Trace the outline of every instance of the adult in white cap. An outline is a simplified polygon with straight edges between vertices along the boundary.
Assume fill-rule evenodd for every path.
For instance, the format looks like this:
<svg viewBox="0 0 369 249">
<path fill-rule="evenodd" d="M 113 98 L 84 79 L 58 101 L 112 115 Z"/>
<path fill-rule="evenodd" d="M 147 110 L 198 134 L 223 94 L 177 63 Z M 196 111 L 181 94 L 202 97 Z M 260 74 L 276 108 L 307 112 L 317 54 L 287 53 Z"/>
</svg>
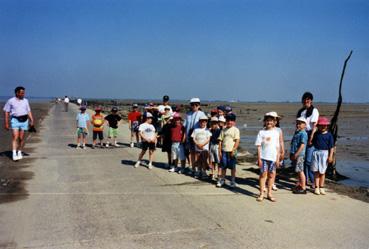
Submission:
<svg viewBox="0 0 369 249">
<path fill-rule="evenodd" d="M 190 161 L 192 168 L 194 168 L 196 151 L 195 145 L 192 139 L 191 140 L 191 135 L 194 129 L 199 128 L 199 118 L 206 115 L 200 109 L 200 99 L 196 97 L 190 100 L 191 111 L 187 112 L 184 124 L 186 131 L 186 149 L 188 152 L 190 156 Z"/>
<path fill-rule="evenodd" d="M 26 130 L 27 132 L 29 125 L 33 126 L 33 122 L 34 122 L 30 106 L 28 100 L 24 98 L 25 94 L 25 87 L 19 86 L 14 89 L 15 97 L 10 98 L 6 103 L 3 109 L 5 114 L 4 118 L 6 130 L 12 129 L 12 152 L 13 150 L 12 159 L 15 161 L 19 160 L 23 158 L 22 154 L 22 150 L 24 146 L 24 135 Z M 8 126 L 10 122 L 10 127 Z"/>
</svg>

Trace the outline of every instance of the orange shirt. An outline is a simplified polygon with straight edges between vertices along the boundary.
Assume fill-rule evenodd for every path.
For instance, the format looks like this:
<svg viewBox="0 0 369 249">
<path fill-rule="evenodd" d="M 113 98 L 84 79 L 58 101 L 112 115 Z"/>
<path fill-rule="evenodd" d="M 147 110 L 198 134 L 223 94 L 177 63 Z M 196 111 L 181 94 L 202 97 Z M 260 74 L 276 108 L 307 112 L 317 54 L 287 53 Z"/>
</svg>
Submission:
<svg viewBox="0 0 369 249">
<path fill-rule="evenodd" d="M 92 122 L 91 120 L 93 127 L 93 131 L 103 131 L 104 120 L 104 116 L 100 114 L 96 114 L 92 116 Z"/>
</svg>

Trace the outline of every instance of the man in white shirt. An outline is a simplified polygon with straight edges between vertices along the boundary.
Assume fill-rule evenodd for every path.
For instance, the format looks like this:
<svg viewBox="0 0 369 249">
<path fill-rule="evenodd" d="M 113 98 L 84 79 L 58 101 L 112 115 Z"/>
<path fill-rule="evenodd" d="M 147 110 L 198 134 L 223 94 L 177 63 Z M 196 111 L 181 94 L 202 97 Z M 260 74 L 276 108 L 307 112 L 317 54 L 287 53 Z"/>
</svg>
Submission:
<svg viewBox="0 0 369 249">
<path fill-rule="evenodd" d="M 68 97 L 69 96 L 65 96 L 64 101 L 64 108 L 65 112 L 68 112 L 68 106 L 70 101 Z"/>
</svg>

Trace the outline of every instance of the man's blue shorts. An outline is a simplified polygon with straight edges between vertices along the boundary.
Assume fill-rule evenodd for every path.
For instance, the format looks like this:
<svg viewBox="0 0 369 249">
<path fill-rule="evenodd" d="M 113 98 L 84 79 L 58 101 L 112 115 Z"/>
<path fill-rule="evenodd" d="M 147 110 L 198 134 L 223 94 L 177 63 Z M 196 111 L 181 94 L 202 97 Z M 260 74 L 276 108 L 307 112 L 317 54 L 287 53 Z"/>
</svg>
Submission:
<svg viewBox="0 0 369 249">
<path fill-rule="evenodd" d="M 29 126 L 29 123 L 27 119 L 25 122 L 20 122 L 15 118 L 13 118 L 15 117 L 11 118 L 11 128 L 16 130 L 20 130 L 27 131 Z"/>
<path fill-rule="evenodd" d="M 231 156 L 231 152 L 224 152 L 223 150 L 222 154 L 221 163 L 221 168 L 224 169 L 234 169 L 236 168 L 236 164 L 237 160 L 236 161 L 236 156 Z"/>
</svg>

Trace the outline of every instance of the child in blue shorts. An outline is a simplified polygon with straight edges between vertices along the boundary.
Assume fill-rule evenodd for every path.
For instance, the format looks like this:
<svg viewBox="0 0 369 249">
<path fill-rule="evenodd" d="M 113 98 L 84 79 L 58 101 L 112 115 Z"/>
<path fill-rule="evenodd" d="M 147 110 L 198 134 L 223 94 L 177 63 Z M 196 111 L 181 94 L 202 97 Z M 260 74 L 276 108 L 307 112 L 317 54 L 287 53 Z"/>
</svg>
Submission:
<svg viewBox="0 0 369 249">
<path fill-rule="evenodd" d="M 216 187 L 222 187 L 225 182 L 225 177 L 227 169 L 231 169 L 231 182 L 230 187 L 236 187 L 235 176 L 236 178 L 236 162 L 237 150 L 239 145 L 240 139 L 240 133 L 239 129 L 235 125 L 236 115 L 232 113 L 228 113 L 226 117 L 226 126 L 221 132 L 219 138 L 219 157 L 221 160 L 221 175 L 219 178 Z"/>
<path fill-rule="evenodd" d="M 75 148 L 79 149 L 80 147 L 80 145 L 82 149 L 85 149 L 86 141 L 86 136 L 87 138 L 89 124 L 90 118 L 88 114 L 86 112 L 86 108 L 85 106 L 81 106 L 80 109 L 81 112 L 77 114 L 76 120 L 77 130 L 77 147 Z M 80 144 L 82 141 L 82 146 Z"/>
<path fill-rule="evenodd" d="M 265 125 L 264 129 L 260 130 L 257 136 L 255 144 L 257 146 L 258 154 L 258 165 L 260 169 L 259 183 L 260 189 L 260 194 L 256 201 L 262 201 L 264 198 L 264 190 L 266 185 L 266 181 L 268 178 L 268 185 L 267 198 L 271 201 L 275 202 L 276 200 L 272 195 L 272 186 L 273 186 L 276 173 L 276 168 L 279 167 L 279 161 L 280 156 L 279 141 L 280 133 L 275 127 L 275 121 L 277 117 L 276 112 L 269 112 L 264 115 L 264 121 Z"/>
</svg>

